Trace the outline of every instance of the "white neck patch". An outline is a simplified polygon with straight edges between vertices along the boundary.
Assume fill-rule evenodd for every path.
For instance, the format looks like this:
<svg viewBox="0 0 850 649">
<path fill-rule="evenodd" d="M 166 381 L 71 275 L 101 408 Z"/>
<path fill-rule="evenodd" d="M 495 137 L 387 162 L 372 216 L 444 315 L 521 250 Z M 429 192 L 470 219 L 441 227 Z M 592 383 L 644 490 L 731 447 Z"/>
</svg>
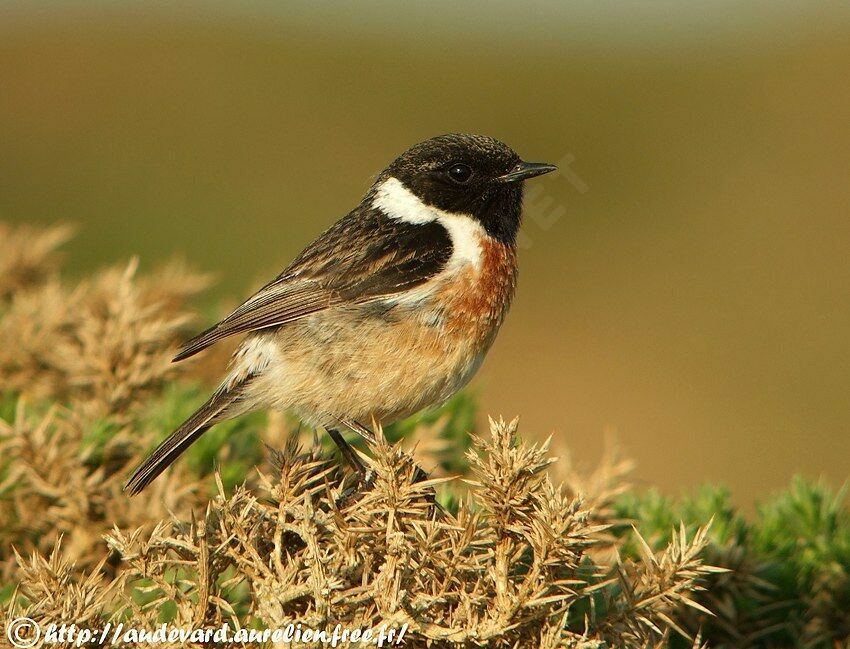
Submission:
<svg viewBox="0 0 850 649">
<path fill-rule="evenodd" d="M 453 248 L 449 266 L 457 266 L 471 263 L 476 269 L 480 266 L 482 254 L 482 241 L 489 236 L 478 221 L 468 214 L 447 212 L 425 204 L 400 181 L 394 177 L 390 177 L 376 188 L 373 200 L 373 207 L 380 210 L 389 217 L 406 223 L 421 224 L 437 221 L 448 231 Z"/>
</svg>

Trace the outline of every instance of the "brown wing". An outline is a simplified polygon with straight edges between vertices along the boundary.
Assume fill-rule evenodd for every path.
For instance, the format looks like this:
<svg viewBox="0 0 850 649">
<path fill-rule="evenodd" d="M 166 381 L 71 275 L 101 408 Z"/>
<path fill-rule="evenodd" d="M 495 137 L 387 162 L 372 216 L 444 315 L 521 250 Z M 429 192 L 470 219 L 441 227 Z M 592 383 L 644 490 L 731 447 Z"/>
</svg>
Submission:
<svg viewBox="0 0 850 649">
<path fill-rule="evenodd" d="M 277 326 L 336 305 L 346 303 L 361 303 L 400 293 L 425 282 L 443 269 L 452 253 L 451 239 L 445 228 L 437 222 L 413 224 L 390 219 L 378 210 L 363 210 L 357 209 L 335 224 L 302 252 L 284 272 L 237 308 L 225 319 L 185 343 L 173 360 L 179 361 L 195 354 L 223 338 L 234 334 Z"/>
</svg>

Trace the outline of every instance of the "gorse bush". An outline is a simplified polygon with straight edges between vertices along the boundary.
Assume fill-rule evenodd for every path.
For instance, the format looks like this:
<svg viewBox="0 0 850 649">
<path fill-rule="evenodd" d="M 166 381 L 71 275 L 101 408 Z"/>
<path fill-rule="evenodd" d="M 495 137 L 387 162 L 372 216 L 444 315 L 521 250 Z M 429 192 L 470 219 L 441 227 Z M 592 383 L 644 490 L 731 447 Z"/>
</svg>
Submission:
<svg viewBox="0 0 850 649">
<path fill-rule="evenodd" d="M 121 489 L 130 469 L 204 399 L 202 359 L 175 366 L 169 362 L 175 344 L 188 333 L 185 303 L 206 285 L 206 279 L 178 264 L 141 276 L 134 262 L 71 285 L 61 278 L 55 249 L 68 237 L 68 229 L 14 229 L 0 224 L 0 375 L 0 595 L 5 623 L 17 617 L 96 628 L 122 623 L 149 630 L 166 621 L 176 628 L 282 629 L 290 623 L 327 631 L 335 627 L 404 629 L 404 647 L 835 647 L 847 643 L 850 627 L 850 524 L 842 493 L 799 481 L 748 519 L 736 511 L 723 489 L 706 488 L 691 498 L 673 500 L 651 492 L 639 496 L 629 490 L 631 463 L 612 448 L 595 471 L 583 475 L 550 455 L 549 443 L 529 444 L 518 437 L 517 422 L 491 421 L 488 429 L 476 435 L 474 402 L 461 394 L 441 409 L 377 430 L 377 443 L 362 452 L 371 474 L 365 482 L 346 470 L 322 436 L 278 414 L 247 416 L 213 428 L 140 497 L 128 498 Z M 426 481 L 413 480 L 417 464 L 432 472 Z M 188 639 L 168 646 L 206 646 Z M 235 640 L 223 646 L 257 645 Z"/>
<path fill-rule="evenodd" d="M 618 515 L 640 522 L 642 532 L 654 548 L 662 547 L 668 526 L 684 520 L 687 530 L 697 529 L 708 515 L 713 518 L 704 557 L 708 563 L 729 569 L 726 573 L 712 577 L 706 590 L 697 595 L 697 600 L 717 615 L 710 617 L 686 614 L 681 621 L 689 629 L 701 628 L 713 647 L 827 647 L 844 646 L 850 636 L 850 515 L 843 490 L 836 493 L 821 483 L 811 483 L 798 478 L 794 480 L 790 489 L 761 504 L 753 517 L 745 518 L 731 504 L 728 489 L 706 486 L 692 496 L 674 500 L 652 491 L 643 495 L 627 495 L 616 503 Z M 635 554 L 635 543 L 624 534 L 624 554 Z"/>
<path fill-rule="evenodd" d="M 408 452 L 380 438 L 372 449 L 372 484 L 359 485 L 318 447 L 302 452 L 294 436 L 270 457 L 270 470 L 253 490 L 239 485 L 229 493 L 220 481 L 202 516 L 195 519 L 161 521 L 152 528 L 114 529 L 104 536 L 109 549 L 120 562 L 110 571 L 104 559 L 83 571 L 63 558 L 64 546 L 56 543 L 47 559 L 36 551 L 27 559 L 15 555 L 21 585 L 7 615 L 11 619 L 24 615 L 46 624 L 73 621 L 95 627 L 123 618 L 151 629 L 164 619 L 181 628 L 219 627 L 224 620 L 234 627 L 282 628 L 291 622 L 318 628 L 340 624 L 350 628 L 405 627 L 407 644 L 554 647 L 647 646 L 664 640 L 679 607 L 696 604 L 689 598 L 704 577 L 716 571 L 701 561 L 705 529 L 689 539 L 681 531 L 658 555 L 647 550 L 639 561 L 621 561 L 613 572 L 590 562 L 587 553 L 604 527 L 593 522 L 580 499 L 555 486 L 547 474 L 547 447 L 517 443 L 516 423 L 492 422 L 488 439 L 476 439 L 468 458 L 472 468 L 468 495 L 451 511 L 438 509 L 427 496 L 448 477 L 415 482 L 416 466 Z"/>
</svg>

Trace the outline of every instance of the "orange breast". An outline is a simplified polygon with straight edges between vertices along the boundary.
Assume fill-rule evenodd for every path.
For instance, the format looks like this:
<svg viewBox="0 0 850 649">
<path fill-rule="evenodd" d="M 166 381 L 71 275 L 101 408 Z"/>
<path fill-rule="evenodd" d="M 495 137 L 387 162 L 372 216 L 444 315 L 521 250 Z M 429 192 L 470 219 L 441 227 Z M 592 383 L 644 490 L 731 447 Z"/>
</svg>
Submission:
<svg viewBox="0 0 850 649">
<path fill-rule="evenodd" d="M 480 265 L 476 268 L 471 266 L 461 271 L 447 287 L 441 296 L 447 318 L 445 328 L 446 333 L 462 336 L 483 350 L 489 347 L 506 314 L 515 290 L 517 269 L 515 249 L 488 237 L 482 237 L 479 242 L 481 247 Z"/>
</svg>

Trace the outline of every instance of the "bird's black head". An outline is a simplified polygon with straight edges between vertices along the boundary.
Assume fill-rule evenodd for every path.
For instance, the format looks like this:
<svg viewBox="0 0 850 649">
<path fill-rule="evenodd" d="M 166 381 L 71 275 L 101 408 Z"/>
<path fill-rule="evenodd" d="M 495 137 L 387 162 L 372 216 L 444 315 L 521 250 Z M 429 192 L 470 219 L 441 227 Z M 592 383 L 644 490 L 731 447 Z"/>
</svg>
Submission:
<svg viewBox="0 0 850 649">
<path fill-rule="evenodd" d="M 554 165 L 525 162 L 507 145 L 493 138 L 478 135 L 450 134 L 432 138 L 413 146 L 396 159 L 380 176 L 376 184 L 394 177 L 425 204 L 447 212 L 467 214 L 478 220 L 490 235 L 503 242 L 513 244 L 520 224 L 522 201 L 522 185 L 524 180 L 557 169 Z"/>
</svg>

